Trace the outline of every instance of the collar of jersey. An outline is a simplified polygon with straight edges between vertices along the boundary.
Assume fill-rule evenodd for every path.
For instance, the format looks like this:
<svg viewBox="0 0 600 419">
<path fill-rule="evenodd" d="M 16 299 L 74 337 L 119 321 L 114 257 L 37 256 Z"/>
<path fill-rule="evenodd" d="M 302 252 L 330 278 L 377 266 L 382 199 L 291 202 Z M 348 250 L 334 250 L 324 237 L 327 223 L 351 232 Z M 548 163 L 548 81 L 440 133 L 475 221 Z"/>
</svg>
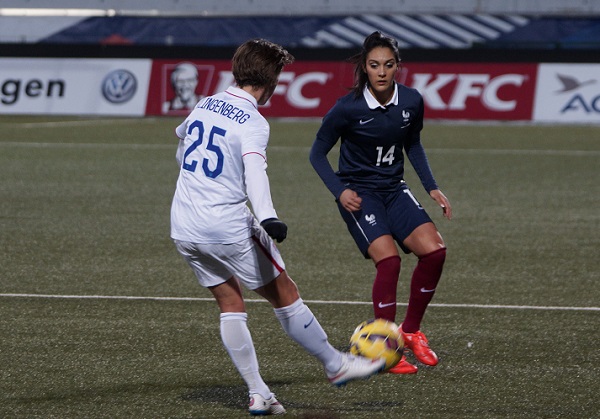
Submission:
<svg viewBox="0 0 600 419">
<path fill-rule="evenodd" d="M 366 83 L 363 92 L 363 94 L 366 100 L 367 104 L 370 109 L 385 108 L 390 105 L 398 105 L 398 88 L 396 83 L 394 83 L 394 93 L 390 100 L 384 105 L 381 105 L 368 89 L 368 85 Z"/>
<path fill-rule="evenodd" d="M 244 99 L 248 101 L 256 108 L 258 108 L 257 102 L 256 98 L 247 92 L 242 89 L 238 87 L 232 86 L 231 86 L 226 89 L 226 93 L 231 95 L 237 97 Z"/>
</svg>

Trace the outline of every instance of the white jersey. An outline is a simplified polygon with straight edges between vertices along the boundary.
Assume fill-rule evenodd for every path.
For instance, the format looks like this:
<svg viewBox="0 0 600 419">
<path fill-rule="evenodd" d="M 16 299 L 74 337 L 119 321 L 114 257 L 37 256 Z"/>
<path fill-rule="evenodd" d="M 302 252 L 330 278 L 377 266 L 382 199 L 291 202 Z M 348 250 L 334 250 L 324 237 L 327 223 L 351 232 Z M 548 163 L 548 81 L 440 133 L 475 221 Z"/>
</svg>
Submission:
<svg viewBox="0 0 600 419">
<path fill-rule="evenodd" d="M 269 136 L 269 124 L 258 111 L 256 98 L 239 88 L 230 86 L 226 91 L 201 100 L 182 124 L 175 129 L 180 141 L 177 156 L 181 168 L 171 208 L 171 237 L 177 240 L 199 243 L 218 243 L 225 244 L 238 242 L 251 236 L 254 217 L 247 205 L 248 197 L 259 221 L 277 216 L 272 203 L 266 171 L 266 152 Z"/>
</svg>

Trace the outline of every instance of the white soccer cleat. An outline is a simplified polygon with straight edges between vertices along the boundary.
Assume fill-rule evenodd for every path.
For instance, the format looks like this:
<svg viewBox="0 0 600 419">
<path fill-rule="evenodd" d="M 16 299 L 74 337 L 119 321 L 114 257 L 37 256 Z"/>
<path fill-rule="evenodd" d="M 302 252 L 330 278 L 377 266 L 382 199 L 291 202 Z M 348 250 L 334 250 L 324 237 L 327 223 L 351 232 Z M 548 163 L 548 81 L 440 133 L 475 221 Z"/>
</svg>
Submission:
<svg viewBox="0 0 600 419">
<path fill-rule="evenodd" d="M 347 353 L 342 353 L 342 365 L 339 371 L 332 373 L 326 373 L 331 384 L 339 387 L 344 385 L 353 380 L 362 379 L 366 379 L 384 370 L 385 368 L 385 359 L 372 359 L 354 355 Z"/>
<path fill-rule="evenodd" d="M 250 415 L 256 416 L 275 415 L 284 414 L 286 411 L 282 405 L 276 399 L 273 393 L 270 398 L 266 399 L 259 394 L 252 394 L 250 398 L 249 409 Z"/>
</svg>

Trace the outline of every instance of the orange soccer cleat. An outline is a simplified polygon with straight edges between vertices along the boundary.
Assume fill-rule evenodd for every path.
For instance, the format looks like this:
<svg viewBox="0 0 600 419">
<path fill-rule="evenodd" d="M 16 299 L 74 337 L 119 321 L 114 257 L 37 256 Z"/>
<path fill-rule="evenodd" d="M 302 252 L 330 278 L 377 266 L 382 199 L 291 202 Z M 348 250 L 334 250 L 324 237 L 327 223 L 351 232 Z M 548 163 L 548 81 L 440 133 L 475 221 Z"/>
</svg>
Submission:
<svg viewBox="0 0 600 419">
<path fill-rule="evenodd" d="M 426 336 L 420 331 L 413 333 L 406 333 L 402 330 L 402 326 L 400 326 L 400 331 L 405 347 L 412 351 L 417 360 L 422 363 L 430 366 L 434 366 L 438 364 L 438 356 L 430 348 Z"/>
<path fill-rule="evenodd" d="M 418 368 L 417 366 L 412 364 L 407 361 L 405 356 L 402 356 L 402 357 L 398 363 L 393 367 L 388 370 L 389 373 L 396 374 L 414 374 L 418 372 Z"/>
</svg>

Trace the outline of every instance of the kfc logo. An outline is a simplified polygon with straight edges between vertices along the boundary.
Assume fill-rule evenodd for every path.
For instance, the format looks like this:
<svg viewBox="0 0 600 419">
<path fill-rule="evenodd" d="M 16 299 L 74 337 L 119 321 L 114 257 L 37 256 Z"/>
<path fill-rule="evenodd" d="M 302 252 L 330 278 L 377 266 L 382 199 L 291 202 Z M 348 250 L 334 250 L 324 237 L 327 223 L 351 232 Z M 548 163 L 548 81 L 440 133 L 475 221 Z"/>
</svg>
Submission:
<svg viewBox="0 0 600 419">
<path fill-rule="evenodd" d="M 488 119 L 528 119 L 532 111 L 533 94 L 535 75 L 535 67 L 524 64 L 515 65 L 493 64 L 450 64 L 446 65 L 440 64 L 416 64 L 408 67 L 408 75 L 406 79 L 406 84 L 416 89 L 422 94 L 426 110 L 425 117 L 442 118 Z"/>
<path fill-rule="evenodd" d="M 482 104 L 487 108 L 494 111 L 502 112 L 514 110 L 517 103 L 515 99 L 501 98 L 498 92 L 506 85 L 521 87 L 528 76 L 517 74 L 507 74 L 491 78 L 490 74 L 415 74 L 413 78 L 414 82 L 412 87 L 420 91 L 429 107 L 433 109 L 446 110 L 463 110 L 467 108 L 467 98 L 479 98 Z M 441 97 L 440 90 L 452 83 L 455 85 L 447 101 Z"/>
<path fill-rule="evenodd" d="M 296 76 L 296 73 L 290 72 L 282 72 L 279 83 L 275 90 L 274 94 L 284 95 L 290 105 L 300 109 L 310 109 L 319 108 L 322 99 L 318 96 L 306 97 L 305 88 L 310 84 L 317 84 L 319 88 L 324 87 L 331 77 L 329 74 L 321 72 L 309 72 Z"/>
<path fill-rule="evenodd" d="M 284 71 L 280 75 L 278 84 L 273 94 L 274 98 L 271 98 L 264 107 L 271 107 L 273 99 L 277 100 L 277 96 L 285 98 L 286 102 L 293 107 L 299 109 L 314 109 L 319 107 L 321 103 L 321 96 L 308 94 L 309 87 L 313 87 L 313 91 L 315 86 L 308 86 L 315 84 L 319 87 L 323 87 L 331 77 L 331 74 L 320 72 L 309 72 L 297 75 L 297 73 Z M 223 71 L 219 73 L 219 81 L 216 88 L 216 92 L 224 90 L 235 83 L 233 76 L 230 72 Z"/>
<path fill-rule="evenodd" d="M 231 60 L 195 60 L 191 61 L 153 60 L 146 110 L 147 115 L 169 115 L 186 116 L 200 99 L 224 91 L 235 83 L 231 70 Z M 296 62 L 286 67 L 286 71 L 280 73 L 279 82 L 273 95 L 267 104 L 261 107 L 261 113 L 266 117 L 322 117 L 341 95 L 347 93 L 347 88 L 352 85 L 353 69 L 348 63 L 320 62 Z"/>
</svg>

